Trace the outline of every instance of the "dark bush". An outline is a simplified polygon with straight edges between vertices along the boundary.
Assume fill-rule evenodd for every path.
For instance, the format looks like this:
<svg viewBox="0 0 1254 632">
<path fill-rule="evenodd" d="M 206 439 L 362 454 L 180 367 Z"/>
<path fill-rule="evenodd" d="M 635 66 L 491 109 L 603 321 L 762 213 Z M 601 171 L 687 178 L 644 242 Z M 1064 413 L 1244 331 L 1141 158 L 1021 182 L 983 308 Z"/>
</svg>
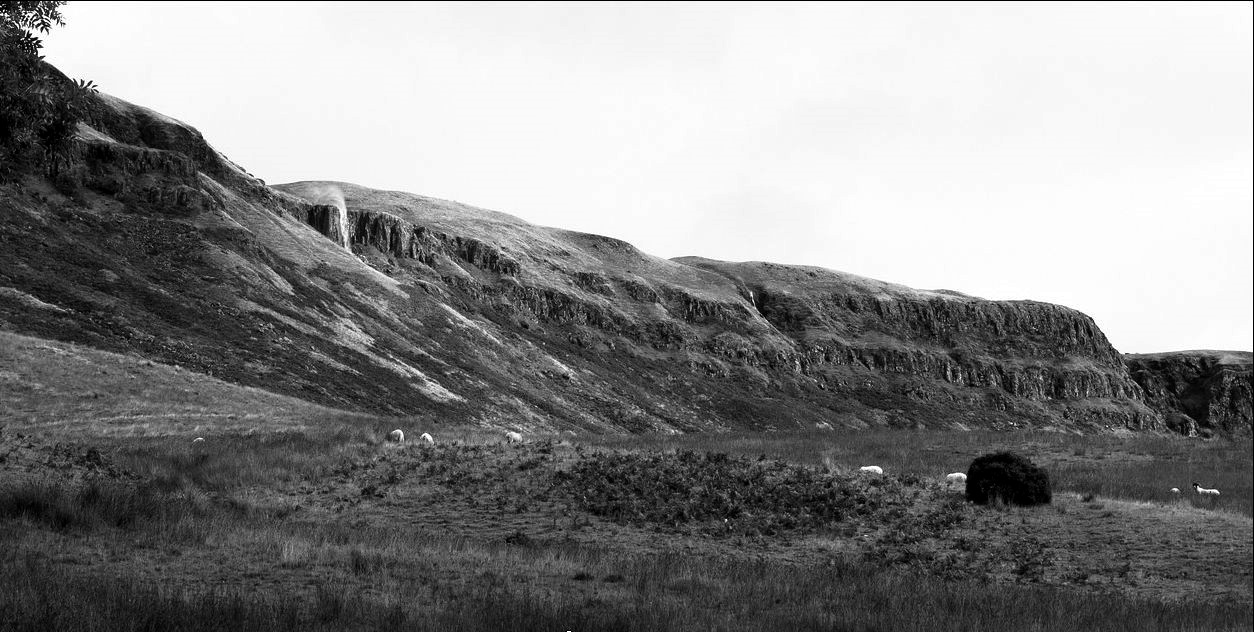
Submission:
<svg viewBox="0 0 1254 632">
<path fill-rule="evenodd" d="M 976 458 L 969 467 L 966 484 L 966 498 L 978 504 L 986 504 L 993 502 L 1025 506 L 1051 503 L 1051 493 L 1048 473 L 1023 456 L 1009 452 L 998 452 Z"/>
</svg>

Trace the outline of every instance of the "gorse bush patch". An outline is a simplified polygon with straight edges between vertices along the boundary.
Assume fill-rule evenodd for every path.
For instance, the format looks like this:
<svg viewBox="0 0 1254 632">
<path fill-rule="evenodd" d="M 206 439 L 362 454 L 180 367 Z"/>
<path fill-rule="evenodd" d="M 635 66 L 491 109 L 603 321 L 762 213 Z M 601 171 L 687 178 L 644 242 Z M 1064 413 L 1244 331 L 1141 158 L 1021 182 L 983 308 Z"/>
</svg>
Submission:
<svg viewBox="0 0 1254 632">
<path fill-rule="evenodd" d="M 849 478 L 781 461 L 730 456 L 723 453 L 682 451 L 675 453 L 635 453 L 583 455 L 569 470 L 556 472 L 554 486 L 587 512 L 622 524 L 647 525 L 683 532 L 697 532 L 717 536 L 774 535 L 784 532 L 834 530 L 846 522 L 856 522 L 873 515 L 903 511 L 912 497 L 901 481 L 891 477 Z"/>
</svg>

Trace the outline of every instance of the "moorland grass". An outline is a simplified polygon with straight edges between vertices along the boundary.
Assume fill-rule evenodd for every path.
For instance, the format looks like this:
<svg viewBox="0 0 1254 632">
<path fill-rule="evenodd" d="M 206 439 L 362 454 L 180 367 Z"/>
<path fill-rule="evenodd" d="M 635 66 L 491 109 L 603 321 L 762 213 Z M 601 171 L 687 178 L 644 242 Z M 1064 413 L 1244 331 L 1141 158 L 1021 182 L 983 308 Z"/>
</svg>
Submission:
<svg viewBox="0 0 1254 632">
<path fill-rule="evenodd" d="M 351 427 L 341 427 L 319 432 L 284 432 L 250 435 L 232 434 L 215 436 L 206 441 L 193 444 L 183 437 L 161 437 L 116 441 L 112 452 L 114 460 L 121 466 L 143 477 L 164 482 L 171 488 L 194 487 L 210 491 L 224 492 L 252 485 L 270 485 L 283 482 L 320 479 L 330 470 L 374 450 L 380 442 L 378 431 Z"/>
<path fill-rule="evenodd" d="M 202 513 L 207 509 L 207 504 L 201 495 L 183 493 L 173 494 L 163 492 L 151 484 L 138 485 L 134 483 L 104 480 L 89 481 L 76 484 L 43 480 L 33 480 L 0 489 L 0 518 L 25 519 L 46 525 L 58 530 L 80 529 L 88 531 L 101 526 L 127 528 L 143 521 L 166 521 L 177 520 Z"/>
<path fill-rule="evenodd" d="M 1249 436 L 1206 440 L 1163 435 L 1079 435 L 1055 432 L 939 431 L 871 430 L 785 433 L 696 433 L 684 435 L 590 436 L 580 442 L 623 449 L 715 451 L 748 456 L 762 455 L 804 464 L 823 464 L 830 468 L 848 470 L 874 463 L 892 472 L 942 479 L 949 472 L 965 472 L 975 458 L 988 452 L 1008 450 L 1023 454 L 1048 471 L 1053 489 L 1120 499 L 1186 504 L 1254 516 L 1254 443 Z M 1191 488 L 1192 481 L 1222 490 L 1220 499 L 1198 498 Z M 1183 491 L 1179 496 L 1169 492 L 1173 486 Z"/>
<path fill-rule="evenodd" d="M 312 482 L 355 461 L 385 456 L 375 429 L 365 434 L 339 431 L 318 435 L 220 437 L 206 445 L 164 439 L 115 446 L 112 456 L 145 479 L 91 492 L 91 482 L 14 486 L 0 500 L 0 630 L 330 630 L 334 629 L 459 630 L 991 630 L 1250 630 L 1249 604 L 1176 602 L 1049 587 L 907 575 L 872 558 L 838 556 L 801 563 L 776 559 L 710 559 L 686 550 L 643 551 L 551 540 L 491 542 L 399 525 L 369 527 L 332 517 L 312 518 L 279 503 L 253 507 L 232 493 L 276 480 Z M 1123 473 L 1157 480 L 1163 473 L 1147 466 L 1159 461 L 1200 469 L 1208 466 L 1235 478 L 1250 465 L 1239 444 L 1161 439 L 1062 438 L 1051 435 L 892 433 L 886 434 L 775 436 L 706 435 L 599 440 L 602 445 L 621 441 L 633 448 L 718 450 L 755 457 L 761 454 L 843 471 L 871 461 L 903 473 L 944 474 L 956 457 L 1005 447 L 1026 448 L 1057 457 L 1050 476 L 1081 486 L 1086 472 Z M 41 526 L 71 538 L 107 539 L 121 532 L 129 545 L 242 558 L 256 575 L 303 573 L 316 581 L 298 581 L 265 590 L 241 584 L 154 582 L 117 567 L 66 567 L 58 564 L 60 540 L 31 536 Z M 424 451 L 423 474 L 453 484 L 470 483 L 475 458 L 505 450 L 497 447 Z M 476 569 L 452 579 L 440 569 Z M 1124 489 L 1112 484 L 1101 493 L 1115 495 Z M 595 450 L 583 450 L 580 458 L 596 459 Z M 661 485 L 677 482 L 660 475 Z"/>
<path fill-rule="evenodd" d="M 574 504 L 590 513 L 619 523 L 700 533 L 708 537 L 771 536 L 791 532 L 832 532 L 856 518 L 861 521 L 899 520 L 918 495 L 917 481 L 883 477 L 837 477 L 819 468 L 801 466 L 779 460 L 753 459 L 721 453 L 682 451 L 674 453 L 603 453 L 580 456 L 569 468 L 555 472 L 556 487 L 573 500 Z"/>
<path fill-rule="evenodd" d="M 557 630 L 887 630 L 918 631 L 977 630 L 1206 631 L 1249 629 L 1249 605 L 1162 602 L 1111 595 L 1086 594 L 1057 588 L 1010 586 L 909 577 L 864 564 L 805 566 L 753 561 L 711 561 L 679 553 L 631 556 L 561 544 L 558 549 L 481 546 L 463 540 L 419 549 L 428 564 L 479 563 L 480 571 L 466 584 L 441 591 L 420 574 L 395 573 L 405 562 L 358 569 L 351 555 L 337 574 L 325 574 L 315 587 L 276 595 L 239 586 L 194 587 L 112 577 L 90 577 L 51 565 L 42 556 L 9 554 L 0 558 L 0 630 L 66 630 Z M 570 570 L 569 583 L 598 584 L 600 593 L 539 587 L 504 580 L 521 568 L 547 568 L 558 559 Z M 379 556 L 404 555 L 391 548 Z"/>
</svg>

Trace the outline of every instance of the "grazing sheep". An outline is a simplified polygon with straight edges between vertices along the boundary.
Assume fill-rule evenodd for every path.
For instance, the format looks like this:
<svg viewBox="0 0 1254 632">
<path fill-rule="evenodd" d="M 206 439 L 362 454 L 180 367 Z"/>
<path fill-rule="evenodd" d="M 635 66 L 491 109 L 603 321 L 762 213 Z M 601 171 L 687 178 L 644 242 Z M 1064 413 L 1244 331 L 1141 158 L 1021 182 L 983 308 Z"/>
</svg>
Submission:
<svg viewBox="0 0 1254 632">
<path fill-rule="evenodd" d="M 519 433 L 515 431 L 509 431 L 505 434 L 508 443 L 521 443 L 523 440 L 523 436 Z"/>
<path fill-rule="evenodd" d="M 1220 495 L 1220 491 L 1217 489 L 1210 489 L 1201 487 L 1197 482 L 1193 482 L 1193 486 L 1197 494 L 1204 496 L 1213 496 L 1217 497 Z"/>
<path fill-rule="evenodd" d="M 883 469 L 879 466 L 870 465 L 872 466 L 863 466 L 860 468 L 860 472 L 868 473 L 872 474 L 881 475 L 883 474 Z"/>
<path fill-rule="evenodd" d="M 387 437 L 388 441 L 395 442 L 404 442 L 405 439 L 403 431 L 400 429 L 395 429 L 389 433 Z"/>
<path fill-rule="evenodd" d="M 206 440 L 202 437 L 197 437 L 193 439 L 192 444 L 195 444 L 202 443 Z"/>
<path fill-rule="evenodd" d="M 1170 492 L 1174 494 L 1179 494 L 1181 493 L 1179 488 L 1175 487 L 1174 487 L 1170 489 Z"/>
<path fill-rule="evenodd" d="M 959 472 L 954 472 L 956 473 L 951 473 L 946 476 L 947 483 L 952 484 L 957 483 L 961 483 L 965 484 L 967 477 L 965 473 Z"/>
<path fill-rule="evenodd" d="M 433 437 L 428 433 L 424 433 L 420 436 L 420 440 L 424 441 L 432 446 L 435 443 Z"/>
</svg>

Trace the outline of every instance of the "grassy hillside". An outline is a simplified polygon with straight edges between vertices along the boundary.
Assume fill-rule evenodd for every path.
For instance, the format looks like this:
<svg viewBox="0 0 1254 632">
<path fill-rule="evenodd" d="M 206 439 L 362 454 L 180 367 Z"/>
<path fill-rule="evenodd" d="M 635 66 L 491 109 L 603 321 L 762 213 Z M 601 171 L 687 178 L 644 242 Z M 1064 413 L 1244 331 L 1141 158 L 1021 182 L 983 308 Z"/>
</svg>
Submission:
<svg viewBox="0 0 1254 632">
<path fill-rule="evenodd" d="M 267 433 L 308 430 L 312 428 L 356 424 L 369 428 L 373 417 L 339 411 L 254 388 L 236 385 L 179 367 L 161 364 L 139 357 L 0 331 L 0 424 L 10 430 L 63 437 L 180 436 L 189 440 L 197 435 Z"/>
</svg>

